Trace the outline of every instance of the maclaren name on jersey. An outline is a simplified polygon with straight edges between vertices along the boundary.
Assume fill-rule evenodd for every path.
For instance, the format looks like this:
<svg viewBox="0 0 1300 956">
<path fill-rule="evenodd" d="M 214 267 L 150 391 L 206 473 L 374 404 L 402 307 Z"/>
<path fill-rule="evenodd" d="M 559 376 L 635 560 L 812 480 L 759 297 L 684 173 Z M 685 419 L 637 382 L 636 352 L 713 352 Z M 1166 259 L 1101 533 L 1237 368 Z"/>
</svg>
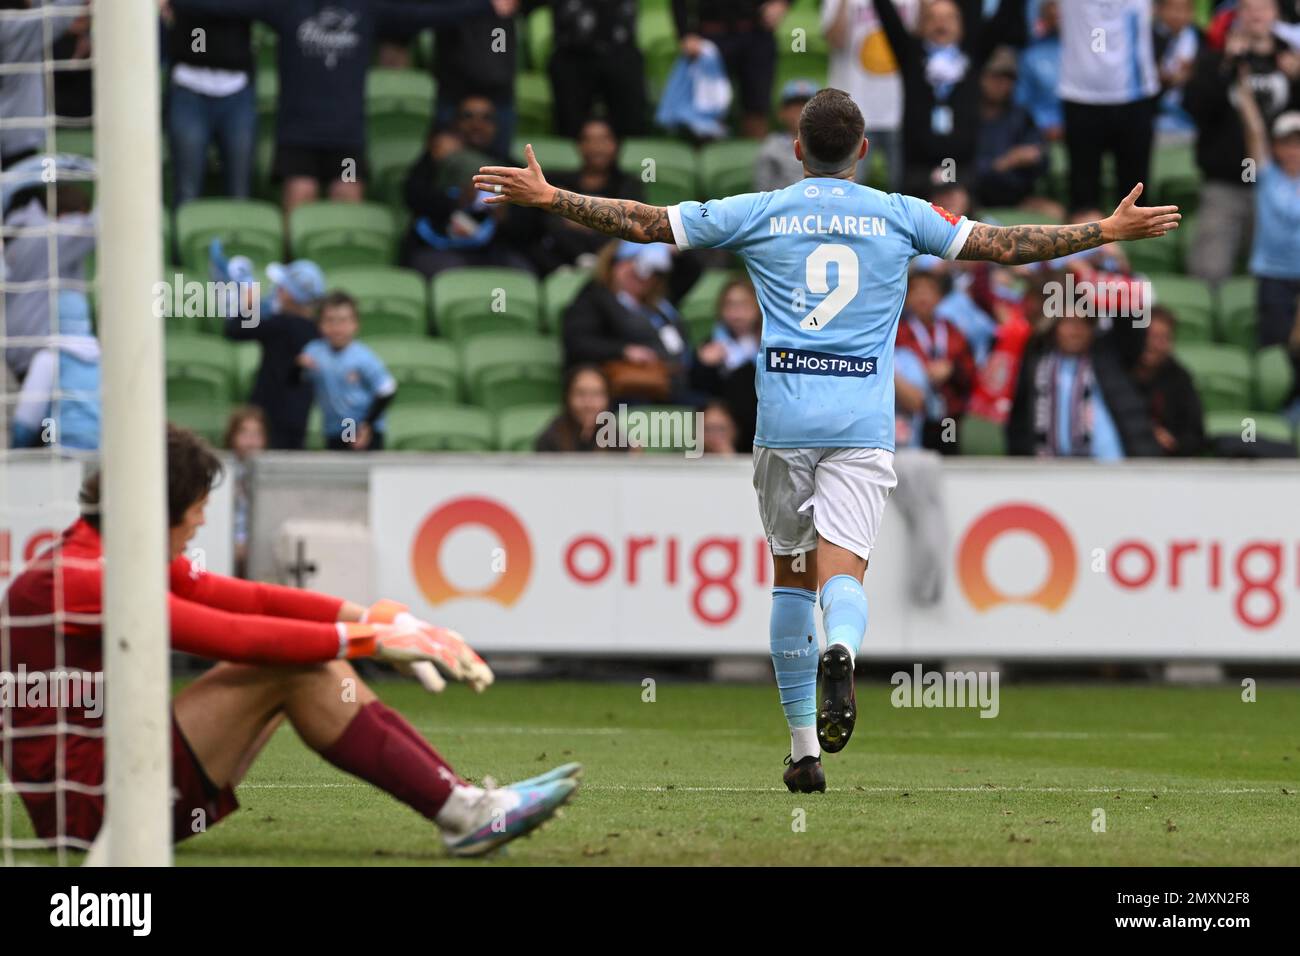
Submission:
<svg viewBox="0 0 1300 956">
<path fill-rule="evenodd" d="M 833 234 L 867 236 L 886 236 L 886 221 L 885 217 L 863 216 L 844 216 L 834 215 L 827 217 L 820 214 L 811 214 L 802 216 L 775 216 L 769 218 L 769 235 L 816 234 Z"/>
</svg>

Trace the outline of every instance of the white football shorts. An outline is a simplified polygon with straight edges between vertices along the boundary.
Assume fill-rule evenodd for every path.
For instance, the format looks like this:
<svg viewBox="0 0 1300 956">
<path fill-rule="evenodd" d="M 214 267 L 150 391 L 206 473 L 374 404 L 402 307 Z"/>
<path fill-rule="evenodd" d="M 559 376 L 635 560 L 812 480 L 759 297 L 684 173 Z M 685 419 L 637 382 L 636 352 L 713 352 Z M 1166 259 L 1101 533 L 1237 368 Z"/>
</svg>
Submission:
<svg viewBox="0 0 1300 956">
<path fill-rule="evenodd" d="M 787 448 L 754 447 L 754 483 L 764 530 L 774 555 L 784 556 L 809 552 L 817 547 L 818 536 L 868 560 L 880 527 L 886 501 L 897 484 L 893 452 L 876 448 Z"/>
</svg>

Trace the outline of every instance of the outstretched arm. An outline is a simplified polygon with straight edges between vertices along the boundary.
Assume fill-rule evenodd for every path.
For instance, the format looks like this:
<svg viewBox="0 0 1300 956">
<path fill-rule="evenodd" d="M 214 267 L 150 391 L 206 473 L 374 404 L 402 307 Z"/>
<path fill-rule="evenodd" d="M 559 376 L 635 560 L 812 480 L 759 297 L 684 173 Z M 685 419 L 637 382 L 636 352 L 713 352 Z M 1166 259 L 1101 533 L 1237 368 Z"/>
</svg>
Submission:
<svg viewBox="0 0 1300 956">
<path fill-rule="evenodd" d="M 485 199 L 486 204 L 510 203 L 540 208 L 608 235 L 643 243 L 658 242 L 672 243 L 673 239 L 667 208 L 632 201 L 589 196 L 556 188 L 546 181 L 530 144 L 525 149 L 527 166 L 523 168 L 483 166 L 473 180 L 475 188 L 495 194 Z"/>
<path fill-rule="evenodd" d="M 1029 225 L 1002 227 L 979 223 L 974 226 L 957 257 L 963 260 L 985 260 L 1011 265 L 1054 259 L 1116 241 L 1159 237 L 1176 228 L 1181 217 L 1177 206 L 1139 207 L 1133 205 L 1144 189 L 1140 182 L 1120 204 L 1112 215 L 1099 221 L 1061 226 Z"/>
</svg>

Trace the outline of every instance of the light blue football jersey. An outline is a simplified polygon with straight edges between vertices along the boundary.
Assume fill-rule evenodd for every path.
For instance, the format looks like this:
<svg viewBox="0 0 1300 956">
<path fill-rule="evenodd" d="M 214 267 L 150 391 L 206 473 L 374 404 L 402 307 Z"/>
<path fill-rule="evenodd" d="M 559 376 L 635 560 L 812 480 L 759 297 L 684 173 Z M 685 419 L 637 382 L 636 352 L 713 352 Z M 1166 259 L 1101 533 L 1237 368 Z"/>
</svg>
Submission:
<svg viewBox="0 0 1300 956">
<path fill-rule="evenodd" d="M 741 256 L 754 283 L 763 318 L 762 349 L 756 371 L 758 414 L 755 444 L 768 447 L 869 447 L 893 450 L 895 412 L 893 354 L 911 258 L 924 253 L 955 259 L 974 224 L 914 197 L 886 193 L 838 178 L 807 178 L 779 191 L 739 195 L 703 203 L 688 201 L 667 209 L 678 248 L 726 248 Z"/>
</svg>

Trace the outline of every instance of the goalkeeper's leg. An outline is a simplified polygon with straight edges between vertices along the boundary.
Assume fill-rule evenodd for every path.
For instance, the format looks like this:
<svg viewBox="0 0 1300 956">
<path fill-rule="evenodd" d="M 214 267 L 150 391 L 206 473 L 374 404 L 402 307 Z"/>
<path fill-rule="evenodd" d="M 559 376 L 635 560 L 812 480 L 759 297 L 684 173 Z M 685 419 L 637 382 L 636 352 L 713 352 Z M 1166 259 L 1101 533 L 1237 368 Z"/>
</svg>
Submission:
<svg viewBox="0 0 1300 956">
<path fill-rule="evenodd" d="M 520 792 L 509 790 L 487 791 L 468 785 L 401 715 L 382 703 L 345 660 L 293 668 L 220 664 L 187 688 L 173 701 L 176 720 L 205 775 L 220 789 L 238 785 L 281 719 L 288 719 L 304 742 L 334 765 L 384 790 L 436 823 L 449 841 L 463 842 L 452 852 L 481 852 L 528 831 L 550 816 L 577 785 L 570 780 Z M 477 833 L 487 824 L 493 825 L 486 835 Z"/>
</svg>

